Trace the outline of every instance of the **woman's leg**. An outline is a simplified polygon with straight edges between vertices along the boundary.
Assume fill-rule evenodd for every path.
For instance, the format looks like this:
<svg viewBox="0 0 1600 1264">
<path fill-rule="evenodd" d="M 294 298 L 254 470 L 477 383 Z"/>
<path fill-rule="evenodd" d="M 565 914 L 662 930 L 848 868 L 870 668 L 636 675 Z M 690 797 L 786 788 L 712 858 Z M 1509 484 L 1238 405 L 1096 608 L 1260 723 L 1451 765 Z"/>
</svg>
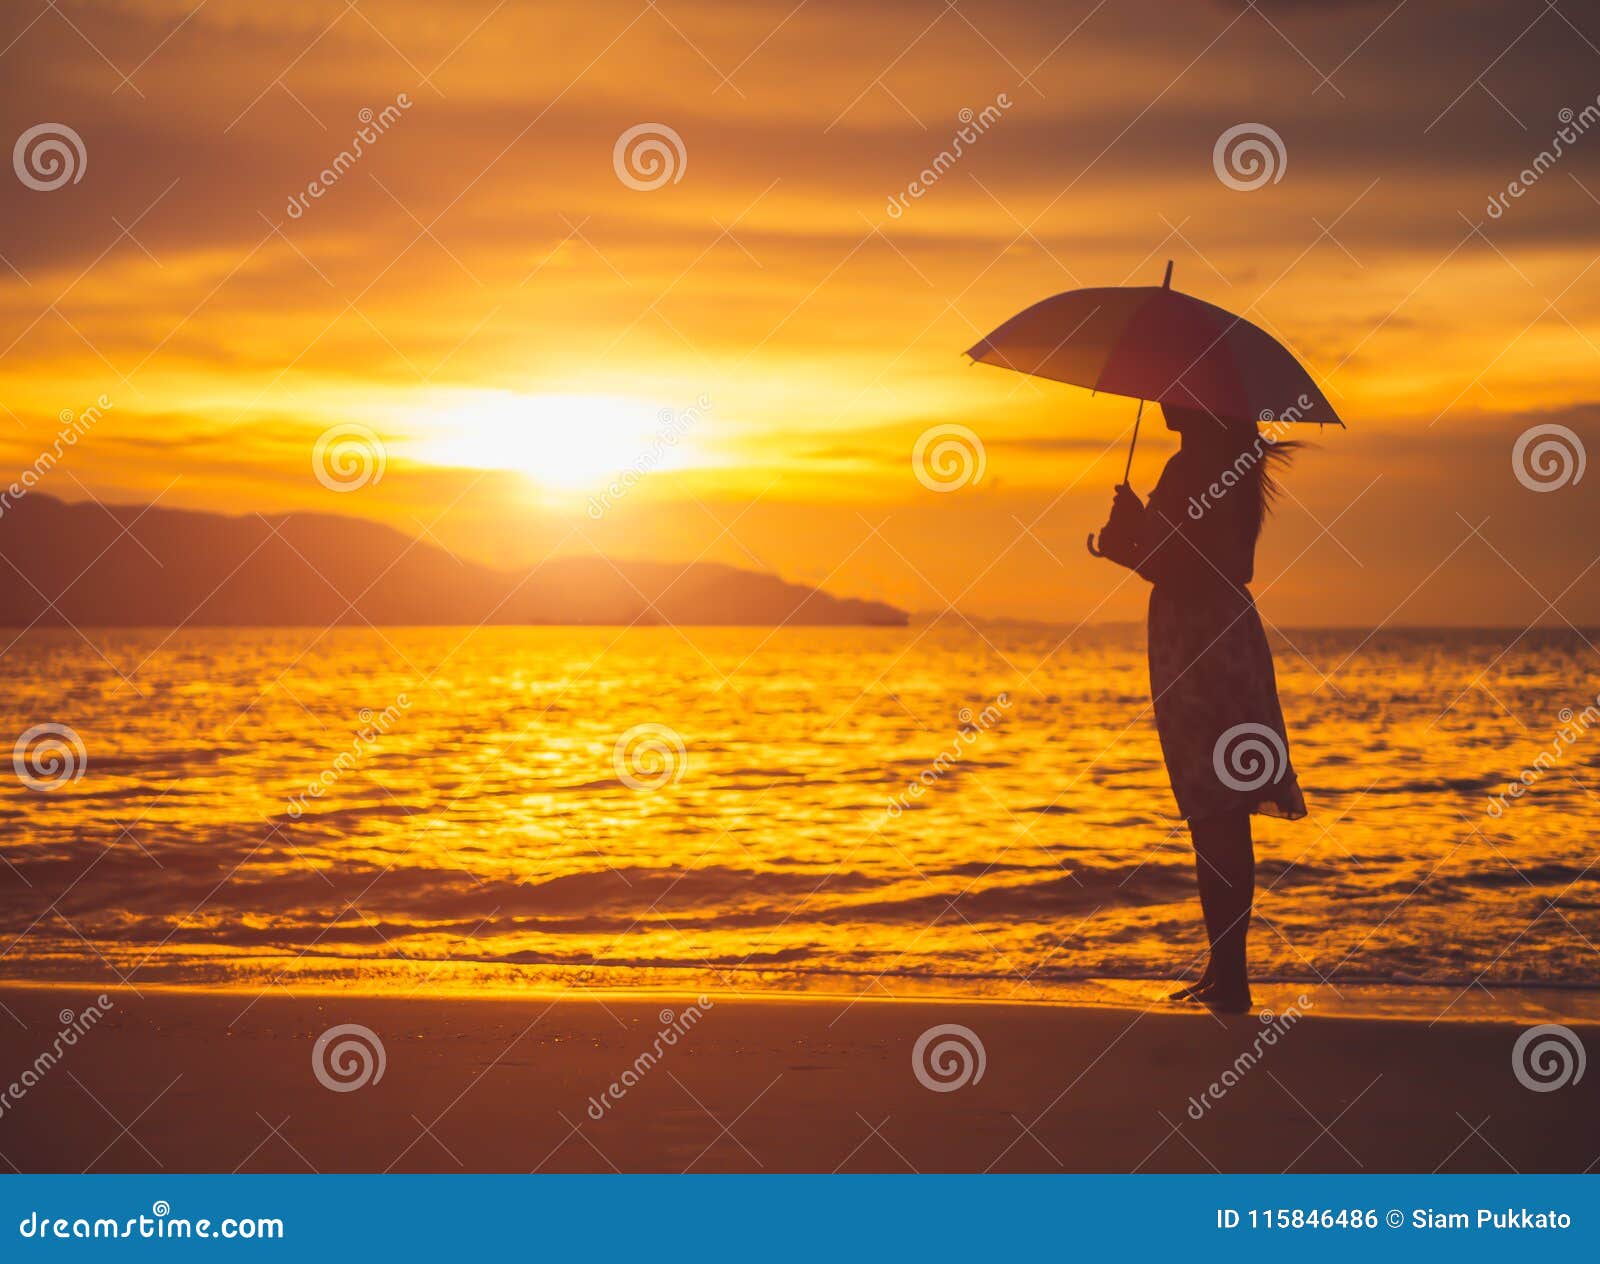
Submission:
<svg viewBox="0 0 1600 1264">
<path fill-rule="evenodd" d="M 1254 893 L 1254 856 L 1249 813 L 1241 810 L 1190 822 L 1203 915 L 1211 948 L 1210 981 L 1197 989 L 1196 998 L 1219 1009 L 1243 1011 L 1250 1006 L 1246 946 Z"/>
</svg>

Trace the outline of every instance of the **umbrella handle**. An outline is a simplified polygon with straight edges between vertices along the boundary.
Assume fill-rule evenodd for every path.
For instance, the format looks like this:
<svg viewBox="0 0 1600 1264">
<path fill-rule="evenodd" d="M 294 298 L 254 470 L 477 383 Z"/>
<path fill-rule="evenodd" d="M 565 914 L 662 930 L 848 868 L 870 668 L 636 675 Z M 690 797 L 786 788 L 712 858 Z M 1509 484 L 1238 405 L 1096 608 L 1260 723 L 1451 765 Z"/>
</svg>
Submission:
<svg viewBox="0 0 1600 1264">
<path fill-rule="evenodd" d="M 1092 532 L 1087 534 L 1086 546 L 1090 554 L 1098 558 L 1103 558 L 1108 556 L 1098 548 L 1095 533 Z M 1131 485 L 1125 479 L 1123 483 L 1119 484 L 1119 488 L 1124 487 L 1131 491 Z"/>
</svg>

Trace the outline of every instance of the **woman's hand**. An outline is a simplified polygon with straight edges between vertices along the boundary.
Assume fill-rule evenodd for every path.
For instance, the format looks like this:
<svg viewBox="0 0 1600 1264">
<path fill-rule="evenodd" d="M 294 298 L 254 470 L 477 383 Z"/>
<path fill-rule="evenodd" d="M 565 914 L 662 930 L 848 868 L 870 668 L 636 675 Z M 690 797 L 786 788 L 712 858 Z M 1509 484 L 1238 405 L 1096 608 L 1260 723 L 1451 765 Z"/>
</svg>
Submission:
<svg viewBox="0 0 1600 1264">
<path fill-rule="evenodd" d="M 1138 542 L 1141 532 L 1145 508 L 1143 501 L 1125 484 L 1117 487 L 1108 521 L 1100 533 L 1098 548 L 1104 556 L 1124 566 L 1133 567 L 1138 557 Z"/>
<path fill-rule="evenodd" d="M 1127 483 L 1116 486 L 1110 517 L 1110 523 L 1131 527 L 1142 519 L 1145 507 L 1143 502 Z"/>
</svg>

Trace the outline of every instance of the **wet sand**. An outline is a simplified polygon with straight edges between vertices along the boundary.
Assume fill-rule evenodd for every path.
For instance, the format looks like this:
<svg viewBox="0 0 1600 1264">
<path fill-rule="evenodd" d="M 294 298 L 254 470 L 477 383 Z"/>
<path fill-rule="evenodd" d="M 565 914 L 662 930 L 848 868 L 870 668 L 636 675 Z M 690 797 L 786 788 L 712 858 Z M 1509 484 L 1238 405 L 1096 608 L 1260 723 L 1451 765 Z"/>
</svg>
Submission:
<svg viewBox="0 0 1600 1264">
<path fill-rule="evenodd" d="M 22 1084 L 18 1080 L 93 1005 L 99 989 L 0 987 L 0 1167 L 25 1171 L 829 1172 L 834 1171 L 1524 1172 L 1592 1170 L 1600 1159 L 1600 1072 L 1550 1092 L 1531 1092 L 1513 1074 L 1512 1049 L 1525 1024 L 1304 1016 L 1289 1022 L 1158 1009 L 804 997 L 737 998 L 629 994 L 454 998 L 152 990 L 110 993 L 111 1008 Z M 368 1027 L 383 1045 L 383 1075 L 347 1092 L 324 1086 L 312 1062 L 319 1035 L 345 1023 Z M 916 1075 L 913 1052 L 922 1033 L 950 1023 L 966 1027 L 983 1047 L 982 1077 L 942 1092 L 937 1069 Z M 1600 1052 L 1600 1027 L 1574 1028 L 1590 1052 Z M 959 1079 L 967 1069 L 952 1057 L 947 1072 Z"/>
</svg>

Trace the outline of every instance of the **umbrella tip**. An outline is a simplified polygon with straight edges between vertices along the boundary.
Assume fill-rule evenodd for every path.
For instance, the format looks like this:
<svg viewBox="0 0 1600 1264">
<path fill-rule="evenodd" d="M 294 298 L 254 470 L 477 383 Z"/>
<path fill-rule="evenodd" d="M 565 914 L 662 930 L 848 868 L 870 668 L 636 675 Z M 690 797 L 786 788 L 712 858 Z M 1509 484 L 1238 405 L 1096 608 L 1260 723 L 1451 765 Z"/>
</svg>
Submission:
<svg viewBox="0 0 1600 1264">
<path fill-rule="evenodd" d="M 1173 267 L 1173 261 L 1169 259 L 1166 264 L 1163 286 L 1164 289 L 1170 289 L 1170 284 Z"/>
</svg>

